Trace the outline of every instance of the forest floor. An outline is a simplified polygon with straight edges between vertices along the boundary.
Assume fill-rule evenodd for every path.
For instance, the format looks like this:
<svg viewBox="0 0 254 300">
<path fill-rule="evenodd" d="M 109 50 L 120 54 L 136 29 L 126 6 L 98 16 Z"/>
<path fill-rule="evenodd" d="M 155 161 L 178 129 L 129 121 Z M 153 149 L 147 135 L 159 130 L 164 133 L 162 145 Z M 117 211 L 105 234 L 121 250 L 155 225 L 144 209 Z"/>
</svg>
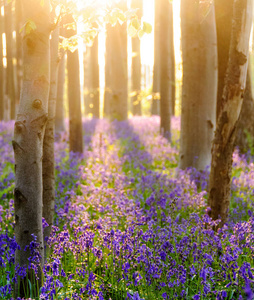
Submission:
<svg viewBox="0 0 254 300">
<path fill-rule="evenodd" d="M 236 150 L 233 157 L 232 198 L 228 223 L 216 233 L 212 229 L 214 223 L 207 215 L 207 192 L 208 172 L 200 173 L 192 169 L 182 171 L 177 169 L 179 149 L 179 118 L 172 118 L 173 140 L 172 146 L 159 133 L 159 117 L 137 117 L 125 122 L 109 122 L 105 120 L 84 120 L 84 141 L 85 149 L 83 155 L 68 154 L 68 145 L 67 132 L 61 135 L 55 145 L 56 171 L 56 188 L 55 225 L 48 243 L 50 249 L 44 271 L 44 282 L 38 299 L 110 299 L 115 300 L 196 299 L 253 299 L 254 289 L 254 217 L 253 212 L 254 194 L 254 170 L 253 157 L 249 154 L 241 157 Z M 14 204 L 13 197 L 14 181 L 12 141 L 13 122 L 0 124 L 0 299 L 11 299 L 15 277 L 18 271 L 14 266 L 14 251 L 16 246 L 13 232 L 14 224 Z M 33 282 L 27 286 L 27 298 L 36 298 L 32 295 Z"/>
</svg>

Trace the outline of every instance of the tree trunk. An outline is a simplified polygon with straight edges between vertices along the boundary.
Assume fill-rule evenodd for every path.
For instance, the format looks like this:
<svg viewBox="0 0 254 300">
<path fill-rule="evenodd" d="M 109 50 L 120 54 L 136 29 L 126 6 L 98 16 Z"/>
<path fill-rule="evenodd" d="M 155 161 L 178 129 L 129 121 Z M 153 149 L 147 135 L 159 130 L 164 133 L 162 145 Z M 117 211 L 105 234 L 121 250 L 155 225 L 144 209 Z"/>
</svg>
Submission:
<svg viewBox="0 0 254 300">
<path fill-rule="evenodd" d="M 132 97 L 132 111 L 133 115 L 141 115 L 141 99 L 140 95 L 141 87 L 141 66 L 140 45 L 140 41 L 139 37 L 136 37 L 132 38 L 132 77 L 131 75 L 132 81 L 132 93 L 134 94 Z M 132 9 L 138 9 L 137 14 L 139 19 L 141 19 L 143 11 L 143 0 L 132 0 L 131 5 Z"/>
<path fill-rule="evenodd" d="M 253 147 L 254 141 L 254 103 L 252 93 L 251 76 L 251 72 L 250 57 L 249 60 L 248 71 L 247 73 L 246 88 L 244 93 L 244 97 L 242 107 L 238 124 L 237 129 L 236 140 L 235 144 L 239 149 L 239 150 L 242 154 L 248 152 L 249 149 L 250 151 L 250 147 Z"/>
<path fill-rule="evenodd" d="M 65 76 L 65 72 L 66 58 L 65 53 L 63 49 L 60 50 L 59 59 L 60 59 L 58 68 L 57 93 L 56 107 L 55 126 L 55 130 L 56 134 L 58 134 L 63 131 L 65 130 L 65 126 L 64 101 L 64 96 Z"/>
<path fill-rule="evenodd" d="M 99 74 L 98 51 L 98 35 L 94 40 L 93 44 L 91 47 L 87 47 L 84 64 L 84 78 L 85 96 L 84 94 L 85 102 L 85 111 L 86 115 L 92 114 L 94 118 L 99 118 L 100 116 L 100 103 Z"/>
<path fill-rule="evenodd" d="M 183 74 L 181 121 L 180 156 L 179 168 L 183 169 L 190 167 L 194 167 L 201 171 L 211 164 L 211 149 L 216 121 L 217 72 L 217 59 L 216 36 L 214 6 L 212 2 L 207 9 L 207 2 L 198 2 L 195 0 L 182 0 L 181 5 L 182 35 Z"/>
<path fill-rule="evenodd" d="M 211 216 L 214 220 L 220 218 L 221 220 L 220 227 L 226 222 L 228 215 L 230 200 L 231 174 L 232 168 L 232 156 L 236 133 L 236 128 L 242 105 L 246 79 L 249 51 L 249 41 L 252 22 L 252 10 L 253 0 L 234 0 L 233 17 L 229 56 L 229 60 L 224 88 L 223 87 L 222 105 L 217 124 L 212 149 L 212 160 L 210 177 L 209 196 L 208 202 L 211 208 Z"/>
<path fill-rule="evenodd" d="M 73 52 L 67 49 L 67 59 L 68 81 L 68 92 L 69 114 L 69 135 L 70 151 L 78 153 L 83 153 L 83 144 L 82 123 L 81 108 L 80 85 L 79 57 L 78 49 Z M 77 34 L 77 31 L 72 29 L 68 31 L 69 36 L 73 36 L 73 35 Z M 73 20 L 69 21 L 73 23 Z"/>
<path fill-rule="evenodd" d="M 29 245 L 34 239 L 33 235 L 37 236 L 38 250 L 40 256 L 38 272 L 39 278 L 43 263 L 43 242 L 42 219 L 42 171 L 43 141 L 47 118 L 49 90 L 49 67 L 50 55 L 49 38 L 51 26 L 49 13 L 50 7 L 49 1 L 44 1 L 44 5 L 41 6 L 40 0 L 23 0 L 22 2 L 25 20 L 33 20 L 36 25 L 36 29 L 24 35 L 23 40 L 24 68 L 24 78 L 22 86 L 20 103 L 14 130 L 14 136 L 13 145 L 15 157 L 15 168 L 16 174 L 14 195 L 15 215 L 15 237 L 22 250 L 16 250 L 15 261 L 15 265 L 26 266 L 30 255 Z M 30 270 L 29 280 L 32 281 L 32 270 Z M 20 290 L 20 296 L 24 296 L 24 291 Z"/>
<path fill-rule="evenodd" d="M 22 27 L 22 9 L 21 0 L 15 0 L 15 6 L 16 26 L 16 57 L 17 61 L 16 70 L 17 76 L 16 93 L 19 101 L 20 96 L 20 92 L 23 78 L 23 73 L 22 62 L 23 58 L 22 49 L 22 39 L 21 35 L 20 30 Z"/>
<path fill-rule="evenodd" d="M 171 50 L 170 41 L 170 36 L 171 32 L 170 24 L 172 15 L 170 13 L 170 7 L 173 4 L 166 0 L 161 0 L 159 9 L 160 9 L 160 38 L 160 91 L 160 129 L 163 136 L 169 140 L 171 139 L 171 128 L 170 124 L 171 120 L 172 98 L 172 92 L 171 88 L 172 80 L 171 76 L 172 72 L 171 65 L 171 57 L 170 48 Z"/>
<path fill-rule="evenodd" d="M 57 98 L 57 85 L 58 65 L 59 61 L 58 56 L 59 32 L 59 27 L 52 32 L 51 41 L 51 49 L 50 56 L 51 60 L 50 65 L 50 87 L 48 109 L 48 120 L 46 128 L 45 133 L 43 144 L 43 216 L 48 224 L 49 226 L 44 229 L 44 242 L 50 235 L 53 223 L 54 210 L 55 202 L 55 171 L 54 148 L 55 124 L 56 98 Z M 46 250 L 44 256 L 46 259 Z"/>
<path fill-rule="evenodd" d="M 159 50 L 160 44 L 160 15 L 159 17 L 160 12 L 159 8 L 160 2 L 159 0 L 155 1 L 154 14 L 154 57 L 153 78 L 153 91 L 152 106 L 151 111 L 152 115 L 158 115 L 160 114 L 159 109 L 160 101 L 159 103 L 160 83 L 160 53 L 160 48 Z"/>
<path fill-rule="evenodd" d="M 2 15 L 0 13 L 0 120 L 1 122 L 4 118 L 4 80 L 4 74 L 3 57 L 3 46 L 2 35 L 4 31 L 4 20 Z M 0 2 L 0 3 L 1 8 L 3 4 L 2 0 Z"/>
<path fill-rule="evenodd" d="M 226 72 L 228 63 L 231 32 L 232 27 L 233 7 L 234 0 L 214 0 L 215 9 L 216 25 L 217 34 L 218 68 L 218 80 L 217 99 L 216 118 L 217 120 L 221 109 L 222 103 L 221 103 Z"/>
<path fill-rule="evenodd" d="M 176 86 L 175 77 L 175 58 L 174 39 L 174 32 L 173 6 L 173 2 L 169 1 L 169 10 L 170 8 L 169 17 L 169 27 L 170 25 L 169 32 L 169 43 L 170 51 L 169 49 L 170 55 L 170 62 L 171 68 L 170 66 L 171 78 L 171 83 L 170 81 L 171 87 L 171 115 L 175 115 L 175 100 L 176 102 L 175 95 Z"/>
<path fill-rule="evenodd" d="M 110 119 L 112 120 L 116 119 L 120 121 L 126 120 L 128 116 L 128 76 L 127 53 L 127 25 L 125 21 L 121 26 L 118 22 L 112 29 L 111 36 L 111 41 L 113 45 L 111 55 L 111 68 L 112 70 L 110 82 L 111 84 L 112 94 L 110 98 L 110 104 L 109 108 L 110 112 Z M 126 2 L 127 1 L 123 0 L 116 6 L 126 12 Z"/>
<path fill-rule="evenodd" d="M 7 68 L 7 72 L 6 77 L 7 75 L 6 88 L 6 92 L 10 106 L 10 117 L 13 121 L 14 120 L 16 116 L 16 101 L 15 86 L 14 75 L 13 54 L 14 45 L 13 40 L 13 24 L 12 19 L 13 21 L 12 8 L 12 2 L 6 2 L 5 5 L 5 24 L 6 42 L 6 46 Z"/>
<path fill-rule="evenodd" d="M 106 44 L 105 63 L 105 81 L 104 100 L 104 104 L 103 113 L 104 117 L 109 117 L 110 113 L 110 100 L 112 96 L 111 79 L 112 74 L 111 61 L 113 45 L 111 40 L 112 40 L 113 33 L 114 29 L 110 24 L 106 24 Z"/>
</svg>

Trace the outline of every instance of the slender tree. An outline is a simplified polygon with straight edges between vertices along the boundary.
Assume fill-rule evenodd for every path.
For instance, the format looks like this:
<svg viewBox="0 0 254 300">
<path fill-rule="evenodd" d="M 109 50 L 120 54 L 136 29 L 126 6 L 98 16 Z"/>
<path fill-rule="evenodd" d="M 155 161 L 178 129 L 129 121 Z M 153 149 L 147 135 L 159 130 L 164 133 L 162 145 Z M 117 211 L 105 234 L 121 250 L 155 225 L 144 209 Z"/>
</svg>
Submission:
<svg viewBox="0 0 254 300">
<path fill-rule="evenodd" d="M 44 230 L 44 240 L 49 237 L 52 228 L 53 222 L 54 211 L 55 203 L 55 171 L 54 148 L 55 124 L 56 98 L 57 98 L 57 85 L 58 65 L 59 61 L 58 56 L 59 32 L 58 26 L 51 34 L 51 43 L 50 47 L 51 51 L 50 55 L 51 59 L 50 66 L 50 87 L 48 109 L 48 117 L 43 144 L 43 216 L 48 224 L 48 226 Z M 45 252 L 45 258 L 46 256 L 46 250 Z"/>
<path fill-rule="evenodd" d="M 252 22 L 252 12 L 253 0 L 234 0 L 233 15 L 228 65 L 226 75 L 225 84 L 223 89 L 221 110 L 220 111 L 212 147 L 212 160 L 210 177 L 209 196 L 208 203 L 211 208 L 211 215 L 213 219 L 222 219 L 221 226 L 226 222 L 228 214 L 230 201 L 230 193 L 232 162 L 232 156 L 236 133 L 236 129 L 243 101 L 243 95 L 245 87 L 249 52 L 249 41 Z"/>
<path fill-rule="evenodd" d="M 155 1 L 154 14 L 154 58 L 153 79 L 153 91 L 152 106 L 151 111 L 152 115 L 159 115 L 159 103 L 160 83 L 160 69 L 159 71 L 160 63 L 160 49 L 159 51 L 160 43 L 160 37 L 159 39 L 160 31 L 160 8 L 159 10 L 160 1 L 156 0 L 158 1 Z"/>
<path fill-rule="evenodd" d="M 253 144 L 254 134 L 254 104 L 252 92 L 251 77 L 251 72 L 250 57 L 249 59 L 249 63 L 246 82 L 246 86 L 244 94 L 243 102 L 239 119 L 237 126 L 236 142 L 235 143 L 241 153 L 246 153 L 249 149 L 251 141 Z"/>
<path fill-rule="evenodd" d="M 171 114 L 174 115 L 175 115 L 175 100 L 176 102 L 175 95 L 176 88 L 175 75 L 175 58 L 174 39 L 174 28 L 173 9 L 173 2 L 171 1 L 169 1 L 169 20 L 168 18 L 169 24 L 169 33 L 170 57 L 170 66 L 171 75 L 170 79 L 171 89 Z"/>
<path fill-rule="evenodd" d="M 80 84 L 79 58 L 78 50 L 77 48 L 74 52 L 67 50 L 67 60 L 68 82 L 67 80 L 68 86 L 68 92 L 69 114 L 69 131 L 70 151 L 78 153 L 83 153 L 83 143 L 82 124 L 81 107 Z M 77 29 L 71 29 L 67 31 L 69 37 L 73 36 L 77 34 Z M 68 17 L 68 22 L 76 25 L 72 16 L 70 14 Z"/>
<path fill-rule="evenodd" d="M 183 76 L 181 120 L 180 155 L 179 167 L 182 169 L 189 167 L 194 167 L 199 170 L 204 170 L 211 162 L 211 149 L 216 121 L 216 106 L 217 84 L 217 59 L 216 36 L 214 9 L 213 3 L 209 3 L 209 7 L 207 7 L 207 2 L 198 2 L 195 0 L 182 0 L 181 5 L 182 39 L 183 71 Z"/>
<path fill-rule="evenodd" d="M 14 50 L 13 29 L 13 21 L 12 6 L 13 2 L 10 2 L 6 1 L 5 4 L 5 23 L 6 45 L 6 50 L 7 64 L 6 85 L 6 92 L 10 106 L 10 117 L 13 121 L 14 120 L 16 116 L 16 96 L 15 91 L 14 70 L 13 59 L 14 55 L 13 48 Z"/>
<path fill-rule="evenodd" d="M 60 59 L 58 68 L 57 93 L 56 109 L 55 124 L 55 130 L 56 134 L 58 134 L 63 131 L 65 130 L 64 109 L 64 93 L 65 79 L 66 59 L 65 51 L 61 48 L 59 55 L 59 59 Z"/>
<path fill-rule="evenodd" d="M 170 121 L 171 123 L 172 105 L 172 80 L 171 73 L 172 75 L 171 56 L 170 52 L 171 48 L 170 42 L 173 40 L 170 37 L 171 32 L 170 23 L 173 21 L 169 18 L 173 16 L 170 13 L 171 3 L 167 0 L 161 0 L 159 6 L 160 28 L 159 42 L 160 44 L 160 90 L 160 126 L 161 132 L 163 136 L 170 140 L 171 130 Z"/>
<path fill-rule="evenodd" d="M 141 99 L 140 95 L 141 87 L 141 60 L 140 45 L 140 41 L 139 37 L 135 36 L 137 37 L 132 38 L 132 71 L 131 75 L 132 83 L 132 94 L 133 92 L 132 101 L 132 111 L 133 115 L 141 115 Z M 132 0 L 131 5 L 132 9 L 138 9 L 137 11 L 137 15 L 139 19 L 141 19 L 143 12 L 143 0 Z"/>
<path fill-rule="evenodd" d="M 127 26 L 125 21 L 122 25 L 118 22 L 112 29 L 111 35 L 110 39 L 113 46 L 111 49 L 111 72 L 110 84 L 112 92 L 109 103 L 109 114 L 111 119 L 126 120 L 128 115 L 127 111 L 128 97 L 128 77 L 127 54 Z M 125 0 L 121 0 L 117 5 L 118 8 L 126 12 L 127 6 Z"/>
<path fill-rule="evenodd" d="M 85 100 L 85 112 L 87 116 L 90 112 L 92 114 L 94 118 L 99 118 L 100 116 L 100 100 L 99 77 L 99 73 L 98 50 L 98 36 L 96 36 L 91 47 L 87 47 L 84 64 L 84 78 L 85 96 L 84 94 Z"/>
<path fill-rule="evenodd" d="M 22 84 L 23 74 L 22 62 L 23 58 L 22 49 L 22 37 L 20 33 L 20 29 L 22 28 L 22 7 L 21 0 L 15 0 L 15 7 L 16 27 L 16 62 L 17 60 L 16 68 L 17 80 L 16 88 L 16 92 L 18 100 L 19 100 L 20 96 L 21 84 Z"/>
<path fill-rule="evenodd" d="M 13 145 L 15 157 L 15 172 L 16 170 L 14 197 L 15 213 L 15 235 L 17 242 L 20 246 L 20 250 L 16 250 L 15 261 L 16 265 L 27 266 L 29 257 L 31 256 L 29 245 L 34 239 L 33 235 L 37 237 L 38 249 L 40 260 L 37 264 L 41 265 L 41 271 L 43 264 L 43 247 L 42 214 L 42 188 L 43 190 L 42 174 L 43 140 L 47 120 L 50 73 L 49 75 L 50 55 L 49 36 L 51 31 L 50 16 L 50 5 L 49 0 L 45 0 L 42 6 L 40 0 L 23 0 L 22 4 L 26 26 L 23 39 L 24 69 L 24 78 L 22 86 L 20 103 L 16 121 L 15 123 Z M 24 291 L 22 291 L 23 284 L 21 284 L 20 296 L 24 296 Z M 28 277 L 31 282 L 33 276 L 29 273 Z M 38 271 L 38 275 L 40 278 L 40 271 Z M 40 286 L 40 279 L 37 284 Z M 30 26 L 34 24 L 37 26 Z"/>
</svg>

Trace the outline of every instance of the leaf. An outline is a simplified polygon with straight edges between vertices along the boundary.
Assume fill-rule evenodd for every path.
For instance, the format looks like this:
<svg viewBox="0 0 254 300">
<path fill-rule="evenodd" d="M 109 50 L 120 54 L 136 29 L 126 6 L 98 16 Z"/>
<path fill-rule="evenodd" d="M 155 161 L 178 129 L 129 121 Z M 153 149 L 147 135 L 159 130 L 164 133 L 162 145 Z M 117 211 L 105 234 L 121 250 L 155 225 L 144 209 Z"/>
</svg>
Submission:
<svg viewBox="0 0 254 300">
<path fill-rule="evenodd" d="M 28 19 L 25 24 L 21 27 L 19 31 L 20 33 L 24 30 L 25 30 L 25 34 L 28 35 L 33 31 L 36 30 L 37 27 L 34 21 L 30 19 Z"/>
<path fill-rule="evenodd" d="M 45 2 L 45 0 L 41 0 L 40 3 L 41 6 L 44 6 Z"/>
<path fill-rule="evenodd" d="M 140 31 L 139 29 L 138 36 L 140 38 L 140 40 L 143 36 L 145 32 L 143 32 L 145 31 L 141 29 Z"/>
<path fill-rule="evenodd" d="M 150 34 L 152 31 L 152 25 L 146 22 L 143 22 L 143 26 L 142 31 L 143 29 L 144 33 Z"/>
<path fill-rule="evenodd" d="M 127 32 L 130 37 L 134 37 L 137 33 L 137 30 L 133 27 L 131 23 L 130 22 L 127 28 Z"/>
<path fill-rule="evenodd" d="M 140 27 L 140 23 L 138 19 L 136 18 L 135 18 L 131 20 L 131 24 L 137 31 Z"/>
</svg>

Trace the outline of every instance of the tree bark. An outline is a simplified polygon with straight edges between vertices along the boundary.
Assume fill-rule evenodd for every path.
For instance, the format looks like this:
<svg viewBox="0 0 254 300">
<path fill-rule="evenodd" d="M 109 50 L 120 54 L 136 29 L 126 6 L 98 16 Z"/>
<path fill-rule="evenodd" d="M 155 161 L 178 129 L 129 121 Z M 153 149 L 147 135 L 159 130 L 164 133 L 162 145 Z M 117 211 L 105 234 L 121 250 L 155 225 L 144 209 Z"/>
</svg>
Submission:
<svg viewBox="0 0 254 300">
<path fill-rule="evenodd" d="M 236 128 L 242 105 L 246 79 L 249 51 L 249 41 L 252 22 L 252 10 L 253 0 L 235 0 L 233 8 L 233 18 L 230 45 L 228 68 L 227 68 L 225 84 L 223 89 L 222 104 L 216 128 L 215 136 L 212 148 L 212 160 L 210 177 L 209 196 L 208 202 L 211 208 L 211 216 L 214 220 L 220 218 L 221 220 L 220 227 L 227 221 L 230 202 L 231 173 L 232 169 L 232 154 L 234 149 L 234 145 L 236 133 Z"/>
<path fill-rule="evenodd" d="M 216 118 L 217 120 L 221 109 L 222 103 L 221 104 L 223 91 L 225 81 L 225 77 L 228 64 L 231 32 L 232 27 L 233 7 L 234 0 L 214 0 L 215 10 L 216 23 L 217 37 L 218 61 L 218 80 L 217 99 Z"/>
<path fill-rule="evenodd" d="M 159 8 L 160 12 L 159 16 L 160 16 L 160 51 L 160 126 L 161 134 L 170 141 L 171 137 L 171 128 L 170 124 L 171 120 L 172 98 L 172 80 L 171 76 L 172 72 L 171 66 L 170 39 L 171 30 L 170 32 L 170 22 L 173 22 L 169 18 L 173 16 L 170 13 L 170 6 L 173 4 L 166 0 L 161 0 Z"/>
<path fill-rule="evenodd" d="M 171 83 L 170 81 L 171 89 L 171 115 L 175 115 L 175 101 L 176 103 L 175 94 L 176 87 L 175 76 L 175 58 L 174 39 L 174 24 L 173 13 L 173 2 L 169 1 L 169 10 L 170 8 L 169 17 L 169 27 L 170 25 L 169 32 L 169 43 L 170 51 L 169 49 L 170 55 L 170 62 L 171 68 L 170 66 L 171 76 Z"/>
<path fill-rule="evenodd" d="M 15 6 L 16 26 L 16 57 L 17 61 L 16 70 L 17 77 L 16 92 L 19 102 L 21 88 L 23 77 L 23 73 L 22 62 L 23 58 L 22 49 L 22 39 L 21 35 L 20 30 L 22 27 L 22 9 L 21 0 L 15 0 Z"/>
<path fill-rule="evenodd" d="M 13 24 L 12 19 L 13 21 L 12 8 L 12 2 L 7 3 L 6 1 L 5 6 L 5 22 L 6 44 L 6 53 L 7 61 L 6 88 L 6 92 L 10 106 L 10 117 L 13 121 L 14 120 L 16 116 L 16 100 L 15 87 L 14 75 L 13 54 L 14 45 L 13 38 Z"/>
<path fill-rule="evenodd" d="M 181 113 L 180 159 L 179 166 L 183 170 L 189 167 L 193 167 L 201 171 L 211 164 L 211 152 L 212 140 L 214 136 L 214 130 L 216 122 L 216 106 L 217 84 L 217 58 L 216 35 L 214 7 L 212 2 L 207 8 L 207 2 L 198 2 L 195 0 L 182 0 L 181 5 L 182 35 L 183 74 L 182 100 Z"/>
<path fill-rule="evenodd" d="M 132 93 L 135 94 L 132 98 L 131 100 L 132 104 L 132 111 L 133 115 L 141 115 L 141 99 L 140 95 L 141 89 L 141 64 L 140 45 L 140 41 L 139 37 L 136 37 L 132 38 L 132 72 L 131 76 L 132 82 Z M 131 5 L 132 9 L 138 9 L 137 14 L 138 18 L 141 19 L 143 12 L 143 0 L 132 0 Z"/>
<path fill-rule="evenodd" d="M 20 103 L 14 130 L 14 135 L 13 146 L 15 158 L 15 168 L 16 174 L 14 195 L 15 215 L 15 237 L 21 249 L 16 251 L 15 260 L 16 265 L 24 266 L 28 265 L 28 259 L 31 254 L 29 248 L 29 244 L 34 240 L 33 235 L 37 236 L 38 250 L 40 256 L 38 272 L 38 276 L 40 277 L 43 264 L 43 242 L 42 219 L 42 171 L 43 141 L 47 118 L 49 90 L 49 66 L 50 56 L 49 37 L 51 28 L 49 11 L 50 7 L 49 1 L 44 0 L 44 5 L 41 6 L 40 0 L 23 0 L 22 3 L 24 14 L 24 20 L 33 20 L 36 25 L 36 29 L 28 33 L 24 33 L 23 42 L 24 64 L 24 78 L 22 86 Z M 21 285 L 20 297 L 25 295 Z M 29 278 L 32 282 L 32 275 L 29 273 Z M 40 287 L 40 279 L 38 282 Z"/>
<path fill-rule="evenodd" d="M 55 202 L 55 170 L 54 147 L 55 125 L 56 97 L 57 99 L 57 84 L 58 66 L 59 60 L 58 55 L 59 33 L 59 29 L 58 27 L 51 33 L 51 49 L 50 56 L 51 60 L 50 65 L 50 87 L 48 109 L 48 121 L 46 126 L 44 139 L 43 144 L 43 216 L 48 224 L 49 226 L 44 229 L 44 242 L 50 235 L 53 223 L 54 210 Z M 44 256 L 46 259 L 46 250 Z"/>
<path fill-rule="evenodd" d="M 99 78 L 99 74 L 98 51 L 98 37 L 97 35 L 95 39 L 92 46 L 87 48 L 87 52 L 85 56 L 86 61 L 84 61 L 84 66 L 85 64 L 84 71 L 84 78 L 85 96 L 84 94 L 85 102 L 85 111 L 86 115 L 92 114 L 94 118 L 99 118 L 100 116 L 100 99 Z"/>
<path fill-rule="evenodd" d="M 81 106 L 80 85 L 79 58 L 78 49 L 73 52 L 67 49 L 67 59 L 68 81 L 68 92 L 69 114 L 69 135 L 70 151 L 77 153 L 83 153 L 83 142 L 82 125 Z M 68 35 L 73 36 L 78 33 L 75 28 L 75 30 L 71 29 L 72 30 L 68 30 Z M 74 21 L 72 19 L 70 22 Z"/>
<path fill-rule="evenodd" d="M 254 104 L 252 92 L 251 77 L 251 70 L 250 59 L 249 57 L 249 62 L 247 76 L 246 85 L 242 107 L 237 128 L 236 140 L 235 145 L 237 146 L 241 154 L 248 152 L 249 151 L 251 146 L 253 146 L 254 140 L 253 142 L 254 136 Z"/>
<path fill-rule="evenodd" d="M 112 94 L 110 98 L 110 104 L 109 108 L 110 112 L 110 119 L 112 120 L 116 119 L 120 121 L 126 120 L 128 116 L 128 77 L 127 54 L 127 26 L 125 21 L 121 26 L 118 22 L 112 29 L 111 36 L 111 41 L 113 46 L 111 50 L 111 65 L 112 73 L 110 81 L 111 84 Z M 121 0 L 117 6 L 124 11 L 127 9 L 125 0 Z"/>
<path fill-rule="evenodd" d="M 66 58 L 65 53 L 63 49 L 60 50 L 59 59 L 60 59 L 58 68 L 57 93 L 56 107 L 55 126 L 55 130 L 56 134 L 58 134 L 63 131 L 65 130 L 65 122 L 64 103 L 64 96 L 65 78 L 65 74 Z"/>
<path fill-rule="evenodd" d="M 159 0 L 155 1 L 154 14 L 154 57 L 153 78 L 153 85 L 152 96 L 153 94 L 152 102 L 152 106 L 151 111 L 152 115 L 159 115 L 160 113 L 159 108 L 160 102 L 159 98 L 160 88 L 160 68 L 160 48 L 159 50 L 160 44 L 160 15 L 159 17 L 160 12 L 159 8 L 160 2 Z"/>
</svg>

